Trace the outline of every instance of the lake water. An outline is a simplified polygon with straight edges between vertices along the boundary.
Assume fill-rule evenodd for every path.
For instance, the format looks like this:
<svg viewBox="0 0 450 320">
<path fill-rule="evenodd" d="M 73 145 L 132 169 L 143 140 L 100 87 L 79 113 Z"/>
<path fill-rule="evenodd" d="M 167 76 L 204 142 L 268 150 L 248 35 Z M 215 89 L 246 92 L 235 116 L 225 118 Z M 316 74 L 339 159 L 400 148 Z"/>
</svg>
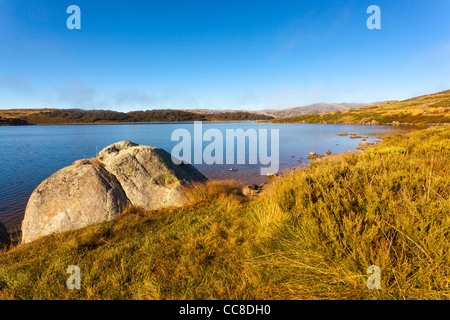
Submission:
<svg viewBox="0 0 450 320">
<path fill-rule="evenodd" d="M 42 181 L 60 169 L 79 159 L 93 157 L 106 146 L 119 141 L 127 140 L 140 144 L 160 147 L 169 152 L 179 143 L 171 141 L 172 131 L 183 127 L 193 133 L 194 123 L 153 123 L 149 124 L 80 125 L 50 126 L 22 126 L 0 127 L 0 219 L 10 231 L 17 230 L 20 226 L 29 196 Z M 370 136 L 367 140 L 373 142 L 379 133 L 402 129 L 391 126 L 333 125 L 309 124 L 277 124 L 246 122 L 203 122 L 203 131 L 213 128 L 218 129 L 225 135 L 225 129 L 269 129 L 279 129 L 279 155 L 280 171 L 307 164 L 308 153 L 312 151 L 322 155 L 329 149 L 333 153 L 355 150 L 361 140 L 348 137 L 340 137 L 335 134 L 341 131 L 349 132 Z M 200 164 L 194 166 L 210 179 L 237 179 L 246 184 L 266 181 L 267 177 L 260 175 L 261 164 L 253 165 L 234 165 L 226 164 L 212 165 Z M 203 142 L 204 149 L 210 142 Z M 230 167 L 236 170 L 229 171 Z"/>
</svg>

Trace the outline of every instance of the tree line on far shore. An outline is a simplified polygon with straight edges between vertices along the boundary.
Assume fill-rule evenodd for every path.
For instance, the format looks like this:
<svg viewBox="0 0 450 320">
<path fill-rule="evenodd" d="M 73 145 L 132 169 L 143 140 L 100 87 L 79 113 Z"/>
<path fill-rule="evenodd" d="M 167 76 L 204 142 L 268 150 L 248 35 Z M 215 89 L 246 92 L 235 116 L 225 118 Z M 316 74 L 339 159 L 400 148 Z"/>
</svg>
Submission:
<svg viewBox="0 0 450 320">
<path fill-rule="evenodd" d="M 205 114 L 179 110 L 172 110 L 168 109 L 160 110 L 134 111 L 125 113 L 116 111 L 106 110 L 92 110 L 70 109 L 56 109 L 48 111 L 43 111 L 32 113 L 21 118 L 9 118 L 5 119 L 0 117 L 0 125 L 50 124 L 55 123 L 65 124 L 72 123 L 100 123 L 123 122 L 171 122 L 194 121 L 228 121 L 251 120 L 269 120 L 274 118 L 268 116 L 244 111 L 226 112 L 221 112 L 210 114 Z"/>
</svg>

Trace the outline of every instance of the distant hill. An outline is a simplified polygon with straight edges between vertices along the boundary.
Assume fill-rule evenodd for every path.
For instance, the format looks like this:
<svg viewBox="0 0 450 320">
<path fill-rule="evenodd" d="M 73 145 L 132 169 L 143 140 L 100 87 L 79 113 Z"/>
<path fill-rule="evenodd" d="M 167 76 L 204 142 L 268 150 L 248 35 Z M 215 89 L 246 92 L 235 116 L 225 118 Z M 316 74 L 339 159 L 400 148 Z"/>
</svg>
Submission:
<svg viewBox="0 0 450 320">
<path fill-rule="evenodd" d="M 123 112 L 104 110 L 56 109 L 18 109 L 0 110 L 0 125 L 49 124 L 96 123 L 135 122 L 168 122 L 191 121 L 227 121 L 256 120 L 269 121 L 281 123 L 285 122 L 310 123 L 342 123 L 375 124 L 410 123 L 415 124 L 450 123 L 450 90 L 417 97 L 401 101 L 390 101 L 374 103 L 318 103 L 305 106 L 279 110 L 271 109 L 258 111 L 240 110 L 222 110 L 200 109 L 176 110 L 172 109 Z"/>
<path fill-rule="evenodd" d="M 285 123 L 283 122 L 310 123 L 339 123 L 372 124 L 431 124 L 450 123 L 450 90 L 433 94 L 425 95 L 401 101 L 391 101 L 354 109 L 317 114 L 312 114 L 280 119 L 271 120 L 272 122 Z"/>
<path fill-rule="evenodd" d="M 183 111 L 185 111 L 202 114 L 218 114 L 226 112 L 226 113 L 247 112 L 263 115 L 270 117 L 277 118 L 285 118 L 299 116 L 309 114 L 324 113 L 336 111 L 340 111 L 363 107 L 374 104 L 375 103 L 317 103 L 309 105 L 285 109 L 268 109 L 259 111 L 239 110 L 222 110 L 200 109 L 188 109 Z"/>
<path fill-rule="evenodd" d="M 276 118 L 286 118 L 293 117 L 310 114 L 315 114 L 346 110 L 363 107 L 370 105 L 372 103 L 317 103 L 315 104 L 287 109 L 277 110 L 264 110 L 259 113 L 272 116 Z"/>
<path fill-rule="evenodd" d="M 272 116 L 243 111 L 227 111 L 212 113 L 203 113 L 169 109 L 163 110 L 134 111 L 126 113 L 107 110 L 91 110 L 69 109 L 10 109 L 8 110 L 0 110 L 0 125 L 29 124 L 63 124 L 86 123 L 104 123 L 127 122 L 169 122 L 192 121 L 229 121 L 252 120 L 272 120 Z"/>
</svg>

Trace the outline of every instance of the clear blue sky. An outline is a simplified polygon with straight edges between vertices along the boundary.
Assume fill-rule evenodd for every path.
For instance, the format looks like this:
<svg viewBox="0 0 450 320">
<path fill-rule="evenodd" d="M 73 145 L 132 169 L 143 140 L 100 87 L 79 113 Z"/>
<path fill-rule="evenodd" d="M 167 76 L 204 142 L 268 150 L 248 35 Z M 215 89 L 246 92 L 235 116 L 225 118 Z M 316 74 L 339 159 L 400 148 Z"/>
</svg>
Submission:
<svg viewBox="0 0 450 320">
<path fill-rule="evenodd" d="M 256 109 L 293 107 L 319 102 L 369 102 L 392 99 L 400 99 L 450 89 L 450 0 L 423 1 L 367 0 L 252 1 L 240 0 L 127 1 L 47 0 L 42 1 L 0 0 L 0 108 L 39 108 L 44 107 L 98 109 L 109 109 L 123 111 L 159 108 L 175 108 Z M 368 30 L 366 8 L 373 3 L 381 8 L 382 30 Z M 67 7 L 73 4 L 81 7 L 81 30 L 67 30 Z"/>
</svg>

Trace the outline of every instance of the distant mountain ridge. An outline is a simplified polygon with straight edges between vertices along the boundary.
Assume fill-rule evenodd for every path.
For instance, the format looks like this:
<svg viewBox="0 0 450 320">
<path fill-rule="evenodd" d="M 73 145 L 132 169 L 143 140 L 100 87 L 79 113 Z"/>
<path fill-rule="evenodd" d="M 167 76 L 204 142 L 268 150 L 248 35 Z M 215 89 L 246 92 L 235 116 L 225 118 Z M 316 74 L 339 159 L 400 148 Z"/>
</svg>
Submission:
<svg viewBox="0 0 450 320">
<path fill-rule="evenodd" d="M 342 111 L 369 106 L 375 104 L 382 102 L 375 102 L 373 103 L 317 103 L 309 105 L 283 109 L 278 109 L 252 110 L 229 110 L 231 109 L 223 110 L 199 109 L 184 109 L 184 111 L 201 114 L 216 114 L 227 113 L 246 112 L 268 116 L 278 119 L 293 117 L 310 114 L 318 114 L 337 111 Z"/>
<path fill-rule="evenodd" d="M 374 103 L 316 103 L 310 105 L 297 107 L 286 109 L 279 110 L 273 109 L 266 110 L 260 111 L 260 113 L 272 116 L 279 119 L 293 117 L 310 114 L 318 114 L 330 112 L 341 111 L 368 106 Z"/>
<path fill-rule="evenodd" d="M 374 124 L 397 123 L 450 123 L 450 90 L 434 93 L 401 101 L 396 100 L 368 103 L 355 102 L 351 103 L 317 103 L 298 107 L 282 109 L 250 110 L 243 109 L 239 110 L 229 109 L 224 110 L 202 109 L 157 109 L 142 111 L 133 111 L 125 113 L 116 111 L 104 110 L 55 109 L 18 109 L 0 110 L 0 125 L 63 123 L 91 123 L 114 122 L 147 122 L 158 121 L 162 122 L 191 121 L 252 121 L 269 120 L 276 122 L 325 123 L 367 123 Z"/>
<path fill-rule="evenodd" d="M 142 111 L 131 111 L 126 113 L 122 112 L 107 110 L 58 109 L 52 109 L 48 108 L 40 109 L 10 109 L 0 110 L 0 125 L 52 124 L 89 123 L 116 122 L 148 122 L 159 121 L 163 122 L 190 121 L 241 121 L 281 119 L 311 114 L 318 114 L 336 111 L 342 111 L 369 105 L 368 103 L 317 103 L 311 105 L 286 109 L 248 110 L 236 110 L 228 109 L 224 110 L 202 109 L 158 109 Z"/>
<path fill-rule="evenodd" d="M 389 101 L 381 103 L 376 103 L 368 106 L 341 111 L 342 110 L 324 113 L 307 114 L 291 117 L 272 120 L 272 122 L 285 123 L 326 123 L 357 124 L 392 124 L 396 125 L 401 124 L 446 124 L 450 123 L 450 90 L 440 92 L 416 97 L 400 101 Z"/>
</svg>

